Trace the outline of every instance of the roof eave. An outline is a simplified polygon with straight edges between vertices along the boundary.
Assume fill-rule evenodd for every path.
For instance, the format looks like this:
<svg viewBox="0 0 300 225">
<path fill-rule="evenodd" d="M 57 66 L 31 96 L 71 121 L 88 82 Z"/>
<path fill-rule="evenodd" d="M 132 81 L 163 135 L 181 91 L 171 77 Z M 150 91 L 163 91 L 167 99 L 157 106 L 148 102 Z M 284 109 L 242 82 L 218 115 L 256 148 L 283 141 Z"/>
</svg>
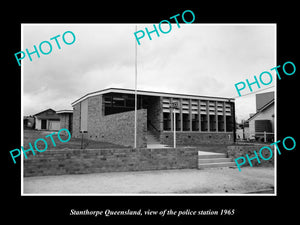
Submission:
<svg viewBox="0 0 300 225">
<path fill-rule="evenodd" d="M 166 97 L 185 98 L 195 99 L 212 100 L 216 100 L 220 101 L 221 100 L 225 101 L 225 100 L 234 102 L 236 100 L 233 98 L 218 97 L 202 96 L 186 94 L 167 93 L 163 92 L 153 92 L 149 91 L 137 90 L 137 94 L 139 95 L 158 96 Z M 109 88 L 107 89 L 106 89 L 89 93 L 80 98 L 75 101 L 71 103 L 72 107 L 78 103 L 90 97 L 96 96 L 102 94 L 104 94 L 112 92 L 130 94 L 134 94 L 135 92 L 134 90 L 130 89 L 113 88 Z"/>
<path fill-rule="evenodd" d="M 274 99 L 272 100 L 261 108 L 260 110 L 250 117 L 247 121 L 250 121 L 251 120 L 266 109 L 267 108 L 273 104 L 274 103 Z"/>
</svg>

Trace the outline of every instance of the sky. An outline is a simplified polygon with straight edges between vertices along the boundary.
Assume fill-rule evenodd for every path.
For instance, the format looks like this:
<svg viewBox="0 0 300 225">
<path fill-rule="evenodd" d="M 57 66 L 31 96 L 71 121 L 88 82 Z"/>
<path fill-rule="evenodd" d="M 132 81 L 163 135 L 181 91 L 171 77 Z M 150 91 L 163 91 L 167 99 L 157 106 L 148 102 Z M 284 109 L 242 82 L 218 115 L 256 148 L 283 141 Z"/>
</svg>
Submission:
<svg viewBox="0 0 300 225">
<path fill-rule="evenodd" d="M 234 85 L 247 79 L 254 82 L 254 74 L 258 78 L 261 72 L 268 71 L 276 78 L 275 71 L 269 71 L 276 66 L 276 25 L 272 24 L 186 24 L 182 23 L 179 28 L 173 22 L 171 31 L 166 34 L 159 32 L 159 38 L 154 31 L 151 35 L 151 41 L 146 34 L 144 38 L 140 39 L 141 45 L 137 45 L 137 85 L 140 90 L 222 97 L 236 98 L 236 116 L 238 120 L 249 118 L 249 114 L 255 112 L 255 94 L 248 94 L 250 89 L 241 91 L 242 97 L 239 97 Z M 38 49 L 40 42 L 49 41 L 52 46 L 52 52 L 47 55 L 40 54 L 40 58 L 35 54 L 31 55 L 33 61 L 29 60 L 28 55 L 21 61 L 23 92 L 22 97 L 23 115 L 32 115 L 49 108 L 56 110 L 72 109 L 71 103 L 86 94 L 92 92 L 112 87 L 134 89 L 135 79 L 135 48 L 136 42 L 134 34 L 136 24 L 22 24 L 22 36 L 21 51 L 34 51 L 34 44 Z M 68 45 L 63 42 L 62 35 L 67 31 L 72 31 L 76 38 L 74 44 Z M 253 91 L 258 91 L 269 88 L 258 93 L 273 91 L 274 79 L 270 85 L 262 85 L 260 89 L 253 85 Z M 137 24 L 137 30 L 153 30 L 153 24 Z M 56 35 L 61 48 L 59 50 L 54 40 L 49 40 Z M 72 36 L 65 34 L 66 42 L 72 41 Z M 45 52 L 49 50 L 47 44 L 42 44 Z M 169 28 L 162 26 L 163 31 Z"/>
</svg>

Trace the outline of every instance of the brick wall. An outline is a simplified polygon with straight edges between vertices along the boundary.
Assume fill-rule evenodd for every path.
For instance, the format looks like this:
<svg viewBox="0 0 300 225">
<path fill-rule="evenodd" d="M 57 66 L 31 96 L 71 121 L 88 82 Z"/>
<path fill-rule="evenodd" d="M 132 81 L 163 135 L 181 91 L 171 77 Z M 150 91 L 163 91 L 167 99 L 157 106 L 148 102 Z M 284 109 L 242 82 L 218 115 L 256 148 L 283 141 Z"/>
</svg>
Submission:
<svg viewBox="0 0 300 225">
<path fill-rule="evenodd" d="M 80 103 L 79 103 L 73 106 L 73 131 L 72 136 L 76 138 L 79 138 L 80 136 L 80 132 L 79 134 L 80 128 Z"/>
<path fill-rule="evenodd" d="M 81 174 L 88 173 L 109 172 L 132 171 L 172 169 L 197 168 L 197 164 L 198 160 L 197 153 L 199 149 L 194 148 L 160 149 L 135 149 L 130 148 L 126 149 L 120 149 L 82 150 L 78 149 L 74 150 L 64 150 L 46 151 L 41 153 L 37 153 L 35 156 L 31 155 L 26 159 L 24 159 L 24 177 L 33 176 L 53 175 L 72 174 Z"/>
<path fill-rule="evenodd" d="M 89 138 L 95 140 L 99 140 L 100 138 L 100 132 L 101 128 L 100 126 L 100 122 L 103 118 L 104 117 L 102 111 L 102 95 L 97 95 L 99 96 L 96 96 L 88 98 L 88 131 L 87 138 Z"/>
<path fill-rule="evenodd" d="M 246 163 L 240 167 L 246 166 L 250 166 L 246 157 L 246 155 L 247 153 L 250 159 L 254 157 L 255 157 L 254 151 L 256 151 L 256 152 L 259 157 L 260 163 L 258 163 L 257 159 L 255 159 L 251 160 L 252 165 L 255 166 L 273 166 L 274 164 L 274 147 L 272 146 L 267 146 L 270 147 L 273 151 L 272 155 L 273 154 L 272 158 L 268 160 L 264 160 L 260 158 L 259 152 L 262 147 L 267 145 L 233 145 L 227 147 L 227 152 L 228 156 L 234 160 L 239 157 L 245 157 L 246 161 Z M 262 154 L 264 158 L 269 158 L 270 156 L 270 152 L 267 150 L 265 148 L 262 152 Z M 242 160 L 238 161 L 241 162 L 242 162 Z"/>
<path fill-rule="evenodd" d="M 187 131 L 183 132 L 177 131 L 176 134 L 176 143 L 179 145 L 188 145 L 207 144 L 211 143 L 216 144 L 228 144 L 233 143 L 233 133 L 231 132 L 222 133 L 212 132 L 213 133 L 189 132 Z M 161 133 L 160 137 L 161 143 L 169 145 L 173 145 L 173 132 L 171 131 L 165 131 Z"/>
<path fill-rule="evenodd" d="M 89 139 L 108 142 L 122 145 L 127 146 L 134 146 L 134 111 L 120 113 L 104 116 L 102 110 L 102 95 L 99 95 L 88 98 L 88 132 L 84 134 L 84 137 Z M 137 111 L 137 147 L 146 147 L 147 120 L 147 109 L 142 109 Z M 80 126 L 80 102 L 73 107 L 73 131 L 74 129 L 73 136 L 74 137 L 78 138 L 82 136 L 79 132 Z"/>
<path fill-rule="evenodd" d="M 68 128 L 68 115 L 63 113 L 61 113 L 59 114 L 60 118 L 60 129 L 65 128 L 69 129 Z"/>
<path fill-rule="evenodd" d="M 162 97 L 152 97 L 148 99 L 148 103 L 149 105 L 147 109 L 148 117 L 148 119 L 155 128 L 154 129 L 151 125 L 147 127 L 149 128 L 148 129 L 153 132 L 153 134 L 159 138 L 159 131 L 160 133 L 163 129 L 163 125 L 162 102 Z"/>
<path fill-rule="evenodd" d="M 64 128 L 68 129 L 71 134 L 72 132 L 72 121 L 70 121 L 70 118 L 72 118 L 72 114 L 66 113 L 61 113 L 59 114 L 60 118 L 60 129 Z M 63 130 L 63 134 L 67 135 L 68 134 L 64 131 Z"/>
<path fill-rule="evenodd" d="M 126 146 L 134 146 L 134 118 L 135 114 L 134 111 L 127 112 L 109 115 L 106 116 L 101 119 L 99 125 L 99 136 L 98 140 L 105 141 Z M 146 147 L 147 142 L 146 138 L 147 128 L 147 109 L 142 109 L 137 111 L 137 147 L 142 147 L 140 148 Z"/>
</svg>

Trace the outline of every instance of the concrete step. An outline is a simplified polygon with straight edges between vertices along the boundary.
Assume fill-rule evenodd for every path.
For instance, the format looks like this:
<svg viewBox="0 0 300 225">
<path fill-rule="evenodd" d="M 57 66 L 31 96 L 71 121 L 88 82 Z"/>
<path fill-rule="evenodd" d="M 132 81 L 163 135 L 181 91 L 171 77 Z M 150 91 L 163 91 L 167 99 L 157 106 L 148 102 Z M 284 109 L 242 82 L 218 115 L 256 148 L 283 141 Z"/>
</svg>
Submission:
<svg viewBox="0 0 300 225">
<path fill-rule="evenodd" d="M 198 151 L 198 169 L 212 168 L 223 167 L 236 167 L 236 165 L 231 158 L 228 158 L 226 153 L 220 153 L 210 152 Z"/>
<path fill-rule="evenodd" d="M 198 158 L 198 163 L 202 164 L 211 163 L 216 163 L 227 162 L 231 162 L 234 161 L 230 158 L 203 158 L 205 159 L 201 158 Z"/>
<path fill-rule="evenodd" d="M 157 143 L 153 144 L 148 144 L 147 142 L 147 148 L 153 149 L 158 148 L 171 148 L 169 146 L 161 144 L 155 144 Z"/>
<path fill-rule="evenodd" d="M 149 138 L 147 135 L 146 139 L 147 137 L 147 142 L 154 142 L 159 143 L 159 141 L 153 138 Z"/>
<path fill-rule="evenodd" d="M 152 134 L 148 132 L 146 137 L 147 141 L 147 144 L 160 144 L 159 140 Z"/>
<path fill-rule="evenodd" d="M 160 144 L 160 142 L 153 140 L 147 140 L 147 144 Z"/>
<path fill-rule="evenodd" d="M 210 152 L 198 151 L 198 158 L 204 159 L 211 158 L 227 158 L 227 154 L 225 153 L 218 153 Z"/>
<path fill-rule="evenodd" d="M 160 143 L 156 136 L 154 135 L 149 131 L 148 130 L 146 138 L 147 140 L 147 148 L 169 148 L 169 146 L 165 145 Z"/>
<path fill-rule="evenodd" d="M 198 165 L 198 169 L 212 168 L 225 167 L 236 167 L 236 164 L 233 162 L 220 162 L 218 163 L 201 163 L 203 164 L 199 163 Z"/>
</svg>

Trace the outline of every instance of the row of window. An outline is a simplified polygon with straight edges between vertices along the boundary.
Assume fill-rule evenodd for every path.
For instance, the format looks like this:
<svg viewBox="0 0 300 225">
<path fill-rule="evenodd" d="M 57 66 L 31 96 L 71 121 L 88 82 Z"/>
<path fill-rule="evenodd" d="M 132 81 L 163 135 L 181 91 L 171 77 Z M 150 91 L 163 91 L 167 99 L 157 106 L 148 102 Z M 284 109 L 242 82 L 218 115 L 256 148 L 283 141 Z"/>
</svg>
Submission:
<svg viewBox="0 0 300 225">
<path fill-rule="evenodd" d="M 200 115 L 200 122 L 199 119 L 199 115 L 197 114 L 182 114 L 182 117 L 181 117 L 179 113 L 175 113 L 175 121 L 176 130 L 179 131 L 202 131 L 217 132 L 215 131 L 222 132 L 231 132 L 233 129 L 233 125 L 232 116 L 214 115 Z M 163 130 L 165 131 L 169 131 L 173 130 L 173 117 L 174 115 L 168 112 L 164 112 L 163 115 Z M 182 118 L 182 122 L 181 123 L 181 118 Z"/>
<path fill-rule="evenodd" d="M 128 95 L 122 94 L 124 95 L 119 94 L 115 94 L 115 96 L 111 95 L 106 95 L 103 97 L 104 105 L 107 107 L 126 107 L 133 108 L 135 105 L 135 101 L 134 96 Z"/>
<path fill-rule="evenodd" d="M 171 102 L 178 102 L 181 109 L 182 113 L 188 113 L 191 111 L 192 114 L 207 114 L 207 112 L 211 115 L 217 114 L 218 115 L 226 114 L 227 116 L 231 115 L 231 106 L 229 102 L 208 101 L 206 100 L 181 99 L 173 98 L 174 99 L 164 97 L 163 100 L 163 112 L 170 112 L 170 106 Z M 175 110 L 175 112 L 179 112 L 179 110 Z"/>
<path fill-rule="evenodd" d="M 230 103 L 225 102 L 221 102 L 201 100 L 179 99 L 172 99 L 163 97 L 163 130 L 168 131 L 173 130 L 173 125 L 171 116 L 174 113 L 171 113 L 170 102 L 179 102 L 180 109 L 175 110 L 176 114 L 176 130 L 181 131 L 208 131 L 212 132 L 219 131 L 232 131 L 232 124 L 231 107 Z M 106 115 L 134 110 L 134 95 L 120 94 L 109 94 L 103 96 L 103 107 L 102 107 L 104 115 Z M 87 131 L 87 109 L 88 111 L 87 100 L 81 102 L 80 113 L 80 126 L 82 131 Z M 142 96 L 138 96 L 138 110 L 142 105 L 142 101 L 144 105 L 147 105 L 147 99 L 142 100 Z"/>
<path fill-rule="evenodd" d="M 127 94 L 123 94 L 113 93 L 115 94 L 111 94 L 103 95 L 103 107 L 102 107 L 104 116 L 105 115 L 108 115 L 117 113 L 129 111 L 134 110 L 135 104 L 135 100 L 134 95 Z M 138 98 L 137 105 L 138 109 L 141 108 L 141 98 L 139 95 Z"/>
</svg>

